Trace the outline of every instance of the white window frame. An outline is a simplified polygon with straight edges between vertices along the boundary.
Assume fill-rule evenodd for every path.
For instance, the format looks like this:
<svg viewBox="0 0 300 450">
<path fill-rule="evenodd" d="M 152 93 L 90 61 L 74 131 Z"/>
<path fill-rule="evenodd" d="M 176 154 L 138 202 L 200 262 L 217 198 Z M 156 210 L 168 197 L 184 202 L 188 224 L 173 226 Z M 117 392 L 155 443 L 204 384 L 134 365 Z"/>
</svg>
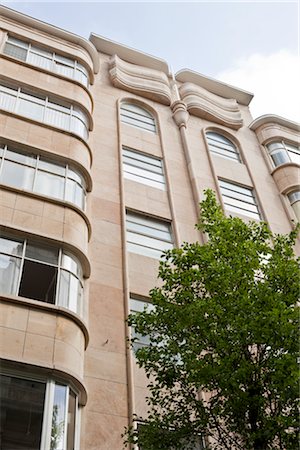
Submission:
<svg viewBox="0 0 300 450">
<path fill-rule="evenodd" d="M 82 139 L 87 140 L 89 133 L 89 121 L 87 116 L 79 107 L 72 105 L 64 106 L 63 102 L 56 102 L 55 100 L 51 100 L 48 96 L 30 93 L 20 87 L 14 87 L 8 86 L 4 85 L 0 85 L 0 108 L 22 116 L 27 117 L 33 120 L 47 124 L 73 133 L 81 137 Z M 42 117 L 37 119 L 23 112 L 22 111 L 21 100 L 25 100 L 34 104 L 38 104 L 43 108 L 42 113 Z M 52 113 L 51 112 L 56 114 L 56 118 L 60 121 L 59 117 L 59 113 L 67 116 L 67 126 L 53 124 L 51 120 L 47 119 L 47 115 Z M 5 109 L 2 105 L 1 98 L 3 95 L 3 104 L 6 96 L 11 96 L 15 98 L 14 104 Z M 80 128 L 78 131 L 78 122 L 79 121 Z"/>
<path fill-rule="evenodd" d="M 123 169 L 124 177 L 130 180 L 134 181 L 156 188 L 163 190 L 166 190 L 166 185 L 164 173 L 163 163 L 162 159 L 155 157 L 151 155 L 145 154 L 138 151 L 129 147 L 123 146 L 122 151 Z"/>
<path fill-rule="evenodd" d="M 55 388 L 56 385 L 64 386 L 66 389 L 65 414 L 64 424 L 66 425 L 64 433 L 64 438 L 63 447 L 58 450 L 67 450 L 68 415 L 69 401 L 70 390 L 75 394 L 76 398 L 75 408 L 74 447 L 75 450 L 79 450 L 79 419 L 80 421 L 79 412 L 80 411 L 79 404 L 79 393 L 74 387 L 69 384 L 64 382 L 56 381 L 53 379 L 36 376 L 37 375 L 24 374 L 19 371 L 14 371 L 2 369 L 0 375 L 2 375 L 23 380 L 41 383 L 45 384 L 45 392 L 43 414 L 43 418 L 41 430 L 40 450 L 50 450 L 51 442 L 52 425 L 53 407 Z"/>
<path fill-rule="evenodd" d="M 169 222 L 127 210 L 126 215 L 126 230 L 127 250 L 130 252 L 149 257 L 157 259 L 161 257 L 163 250 L 173 249 L 173 239 L 171 225 Z"/>
<path fill-rule="evenodd" d="M 0 255 L 12 257 L 18 259 L 20 263 L 18 278 L 15 289 L 15 293 L 7 294 L 12 295 L 19 296 L 20 287 L 24 268 L 25 260 L 39 263 L 48 266 L 53 267 L 57 269 L 57 273 L 55 293 L 55 301 L 53 305 L 63 307 L 81 316 L 83 312 L 83 295 L 84 291 L 82 269 L 80 262 L 71 253 L 67 252 L 60 248 L 53 246 L 41 245 L 41 247 L 49 247 L 58 251 L 57 263 L 55 264 L 26 256 L 26 249 L 28 244 L 38 245 L 35 240 L 30 240 L 23 238 L 16 237 L 11 234 L 3 234 L 0 238 L 11 240 L 22 244 L 22 255 L 16 255 L 6 252 L 0 247 Z M 59 301 L 60 286 L 62 273 L 67 273 L 76 278 L 78 285 L 78 289 L 80 289 L 80 294 L 79 305 L 77 300 L 76 310 L 75 308 L 69 306 L 61 305 Z M 63 266 L 63 256 L 70 257 L 77 267 L 77 270 L 81 273 L 77 273 L 68 268 Z M 42 303 L 42 300 L 35 300 Z"/>
<path fill-rule="evenodd" d="M 295 163 L 300 165 L 300 146 L 294 145 L 282 140 L 283 141 L 274 141 L 270 142 L 266 145 L 268 153 L 271 159 L 274 166 L 277 167 L 283 164 L 290 163 Z"/>
<path fill-rule="evenodd" d="M 55 52 L 51 50 L 43 50 L 45 49 L 39 46 L 15 37 L 8 35 L 5 44 L 3 52 L 6 55 L 13 58 L 44 69 L 72 79 L 77 81 L 84 85 L 85 87 L 89 87 L 89 75 L 87 69 L 80 63 L 75 59 L 67 57 L 61 54 Z M 6 52 L 7 46 L 13 46 L 27 51 L 25 60 L 21 59 Z M 50 67 L 45 69 L 43 65 L 36 62 L 32 62 L 31 55 L 37 55 L 41 58 L 43 58 L 50 61 Z M 73 71 L 72 75 L 67 75 L 60 72 L 59 69 L 60 66 L 65 66 L 70 67 Z M 45 57 L 45 52 L 49 53 L 49 57 Z M 63 63 L 62 61 L 65 57 L 65 62 Z"/>
<path fill-rule="evenodd" d="M 238 149 L 236 145 L 228 138 L 222 134 L 218 132 L 214 131 L 207 131 L 205 134 L 209 150 L 211 153 L 221 157 L 227 159 L 237 162 L 242 163 L 241 157 Z"/>
<path fill-rule="evenodd" d="M 2 176 L 4 172 L 4 162 L 8 161 L 23 167 L 24 169 L 29 168 L 33 169 L 34 173 L 31 189 L 21 188 L 41 195 L 47 196 L 71 203 L 75 205 L 84 211 L 86 202 L 86 184 L 83 176 L 78 171 L 68 164 L 56 164 L 56 161 L 50 158 L 38 154 L 32 153 L 26 155 L 26 152 L 19 150 L 0 144 L 0 184 L 4 184 L 2 180 Z M 49 194 L 40 193 L 36 187 L 36 181 L 39 173 L 47 173 L 59 177 L 63 180 L 64 186 L 63 191 L 64 191 L 62 196 L 56 196 Z M 67 187 L 69 181 L 72 181 L 79 189 L 81 193 L 81 198 L 82 202 L 68 200 L 67 195 Z M 24 163 L 7 158 L 7 151 L 15 153 L 20 153 L 31 158 L 32 158 L 34 165 L 28 165 Z M 39 167 L 40 161 L 44 162 L 44 161 L 59 167 L 64 167 L 65 175 L 53 171 Z M 73 191 L 76 199 L 76 188 L 74 188 Z M 81 182 L 77 181 L 79 177 Z M 13 186 L 13 184 L 9 184 L 9 186 Z M 15 186 L 17 190 L 20 188 Z"/>
<path fill-rule="evenodd" d="M 146 109 L 134 103 L 126 102 L 122 102 L 120 108 L 120 114 L 121 122 L 152 133 L 156 134 L 157 130 L 156 121 L 153 115 Z"/>
<path fill-rule="evenodd" d="M 234 213 L 242 215 L 250 218 L 256 220 L 261 220 L 262 216 L 255 196 L 254 191 L 251 187 L 247 187 L 228 180 L 219 179 L 219 184 L 220 190 L 225 208 L 228 213 Z"/>
</svg>

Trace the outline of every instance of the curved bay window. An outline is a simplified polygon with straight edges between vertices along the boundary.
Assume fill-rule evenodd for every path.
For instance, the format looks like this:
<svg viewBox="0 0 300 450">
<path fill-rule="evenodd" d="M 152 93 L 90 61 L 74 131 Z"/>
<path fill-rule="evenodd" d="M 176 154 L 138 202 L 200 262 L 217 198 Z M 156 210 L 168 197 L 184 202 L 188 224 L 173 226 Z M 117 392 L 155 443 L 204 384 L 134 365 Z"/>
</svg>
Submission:
<svg viewBox="0 0 300 450">
<path fill-rule="evenodd" d="M 0 237 L 0 293 L 3 295 L 13 295 L 27 298 L 55 305 L 64 307 L 78 314 L 82 314 L 83 283 L 82 281 L 83 277 L 81 265 L 76 258 L 72 255 L 59 248 L 42 245 L 33 241 L 25 239 L 20 239 L 9 236 Z"/>
<path fill-rule="evenodd" d="M 14 376 L 4 374 L 0 376 L 1 381 L 0 394 L 1 422 L 1 450 L 74 450 L 75 444 L 76 419 L 78 407 L 78 401 L 76 393 L 67 385 L 51 380 L 40 380 L 36 378 L 22 378 L 18 375 Z"/>
<path fill-rule="evenodd" d="M 84 66 L 76 60 L 69 58 L 57 53 L 22 40 L 9 36 L 8 37 L 4 49 L 4 54 L 36 66 L 64 76 L 78 81 L 88 88 L 89 84 L 89 78 L 88 73 Z"/>
<path fill-rule="evenodd" d="M 10 148 L 5 145 L 0 145 L 0 183 L 51 197 L 72 203 L 82 209 L 85 207 L 86 191 L 86 185 L 83 177 L 75 170 L 67 164 L 60 164 L 42 156 L 28 153 Z"/>
<path fill-rule="evenodd" d="M 295 190 L 297 191 L 293 191 L 288 194 L 288 198 L 291 205 L 298 220 L 300 223 L 300 190 Z"/>
<path fill-rule="evenodd" d="M 0 85 L 0 108 L 29 118 L 76 134 L 85 140 L 87 140 L 89 132 L 89 123 L 87 115 L 77 106 L 68 104 L 62 101 L 57 101 L 44 95 L 21 88 L 5 85 Z"/>
<path fill-rule="evenodd" d="M 300 166 L 300 147 L 288 143 L 283 141 L 278 141 L 267 144 L 267 148 L 270 155 L 275 166 L 276 167 L 286 163 L 296 163 Z"/>
</svg>

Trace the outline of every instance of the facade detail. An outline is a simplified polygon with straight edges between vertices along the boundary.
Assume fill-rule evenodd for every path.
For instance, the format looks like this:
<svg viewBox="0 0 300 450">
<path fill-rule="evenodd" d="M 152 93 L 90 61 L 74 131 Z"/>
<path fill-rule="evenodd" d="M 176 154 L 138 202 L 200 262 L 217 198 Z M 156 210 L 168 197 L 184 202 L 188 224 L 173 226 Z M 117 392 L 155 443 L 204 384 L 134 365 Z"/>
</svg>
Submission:
<svg viewBox="0 0 300 450">
<path fill-rule="evenodd" d="M 274 115 L 263 116 L 253 120 L 249 110 L 252 94 L 185 69 L 173 74 L 165 61 L 93 34 L 88 40 L 1 6 L 0 33 L 1 88 L 0 93 L 0 301 L 1 449 L 9 450 L 121 450 L 124 428 L 133 423 L 134 413 L 142 420 L 147 417 L 147 381 L 142 370 L 137 367 L 134 354 L 126 341 L 136 330 L 130 330 L 125 321 L 130 312 L 153 307 L 149 301 L 149 290 L 156 286 L 159 259 L 163 251 L 190 241 L 205 242 L 206 237 L 195 228 L 204 189 L 214 189 L 225 213 L 247 220 L 265 220 L 273 232 L 288 233 L 300 217 L 299 150 L 300 125 Z M 148 336 L 138 336 L 136 348 L 148 345 Z"/>
</svg>

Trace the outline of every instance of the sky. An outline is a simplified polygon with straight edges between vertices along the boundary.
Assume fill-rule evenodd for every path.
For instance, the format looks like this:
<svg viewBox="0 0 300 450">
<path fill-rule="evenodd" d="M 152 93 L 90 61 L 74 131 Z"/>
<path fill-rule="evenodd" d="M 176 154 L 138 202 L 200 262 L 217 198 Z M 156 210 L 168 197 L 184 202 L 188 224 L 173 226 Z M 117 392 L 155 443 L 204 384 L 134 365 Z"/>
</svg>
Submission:
<svg viewBox="0 0 300 450">
<path fill-rule="evenodd" d="M 276 114 L 300 123 L 300 87 L 299 36 L 299 1 L 261 1 L 255 0 L 225 1 L 196 1 L 192 2 L 172 1 L 133 2 L 121 1 L 101 2 L 59 1 L 45 2 L 40 0 L 34 2 L 18 1 L 2 1 L 3 5 L 87 38 L 92 32 L 165 60 L 175 73 L 180 70 L 186 68 L 225 82 L 244 90 L 254 93 L 254 98 L 249 106 L 254 118 L 264 114 Z"/>
</svg>

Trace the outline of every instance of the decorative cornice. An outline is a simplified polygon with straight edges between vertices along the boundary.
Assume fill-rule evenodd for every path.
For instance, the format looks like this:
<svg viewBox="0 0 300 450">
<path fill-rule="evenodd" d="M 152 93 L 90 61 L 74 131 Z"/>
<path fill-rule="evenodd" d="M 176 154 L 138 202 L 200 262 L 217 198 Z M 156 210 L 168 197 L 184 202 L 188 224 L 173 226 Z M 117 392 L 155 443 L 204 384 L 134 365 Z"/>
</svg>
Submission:
<svg viewBox="0 0 300 450">
<path fill-rule="evenodd" d="M 260 126 L 274 124 L 282 126 L 290 130 L 295 131 L 300 131 L 300 124 L 277 115 L 270 114 L 266 114 L 258 117 L 249 125 L 249 128 L 254 131 L 256 131 Z"/>
<path fill-rule="evenodd" d="M 114 55 L 110 61 L 110 76 L 112 83 L 114 86 L 139 95 L 161 103 L 169 106 L 171 102 L 171 92 L 168 77 L 162 72 L 152 69 L 128 63 L 123 60 L 116 55 Z"/>
<path fill-rule="evenodd" d="M 216 123 L 227 126 L 234 129 L 238 129 L 243 125 L 243 121 L 237 101 L 234 99 L 226 99 L 218 96 L 210 92 L 203 88 L 192 83 L 184 83 L 179 89 L 180 95 L 182 99 L 186 104 L 189 112 L 194 115 L 202 118 L 211 120 Z"/>
</svg>

